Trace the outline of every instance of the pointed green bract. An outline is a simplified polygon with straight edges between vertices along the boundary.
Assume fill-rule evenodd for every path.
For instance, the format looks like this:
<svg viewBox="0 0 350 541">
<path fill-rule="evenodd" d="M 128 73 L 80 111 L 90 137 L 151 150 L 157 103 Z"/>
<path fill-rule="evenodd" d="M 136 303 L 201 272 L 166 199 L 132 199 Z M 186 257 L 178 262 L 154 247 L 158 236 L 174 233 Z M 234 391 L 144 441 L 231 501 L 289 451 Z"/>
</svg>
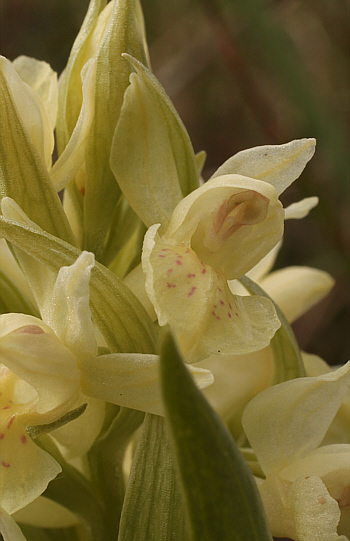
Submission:
<svg viewBox="0 0 350 541">
<path fill-rule="evenodd" d="M 0 197 L 7 196 L 13 198 L 33 221 L 46 231 L 76 246 L 76 241 L 64 212 L 58 196 L 55 191 L 46 168 L 19 116 L 13 101 L 9 87 L 2 72 L 0 72 L 0 92 L 2 96 L 0 103 Z"/>
<path fill-rule="evenodd" d="M 162 108 L 157 95 L 138 74 L 131 74 L 130 79 L 131 84 L 126 91 L 119 121 L 114 135 L 111 152 L 110 164 L 119 185 L 129 203 L 148 228 L 156 222 L 166 226 L 170 220 L 174 208 L 182 198 L 181 189 L 167 124 L 162 112 Z"/>
<path fill-rule="evenodd" d="M 188 539 L 187 532 L 185 512 L 181 496 L 179 482 L 174 468 L 172 454 L 169 444 L 164 418 L 149 414 L 146 414 L 138 447 L 135 455 L 123 506 L 118 541 L 184 541 Z"/>
<path fill-rule="evenodd" d="M 151 353 L 155 351 L 155 328 L 144 308 L 127 286 L 110 271 L 101 265 L 96 263 L 91 275 L 91 309 L 94 318 L 112 352 L 132 352 Z M 0 235 L 4 237 L 37 261 L 41 262 L 48 268 L 57 273 L 62 266 L 73 264 L 80 254 L 80 250 L 67 243 L 44 232 L 33 229 L 26 225 L 10 221 L 0 216 Z"/>
<path fill-rule="evenodd" d="M 124 93 L 129 83 L 129 77 L 132 69 L 129 63 L 124 60 L 121 55 L 126 52 L 133 54 L 141 61 L 145 61 L 145 56 L 140 38 L 136 26 L 134 12 L 134 0 L 128 0 L 123 2 L 114 2 L 111 13 L 96 55 L 97 62 L 96 73 L 95 102 L 95 114 L 90 130 L 86 153 L 86 181 L 84 201 L 84 248 L 95 253 L 97 258 L 101 259 L 105 238 L 108 231 L 114 210 L 120 196 L 120 191 L 109 165 L 112 139 L 119 116 L 122 105 Z"/>
<path fill-rule="evenodd" d="M 66 146 L 73 131 L 78 117 L 82 102 L 81 75 L 81 71 L 86 61 L 86 49 L 88 44 L 88 40 L 94 28 L 98 16 L 106 4 L 107 0 L 91 0 L 89 6 L 88 11 L 82 25 L 78 35 L 73 45 L 72 50 L 66 68 L 60 79 L 60 86 L 58 112 L 56 133 L 59 156 Z"/>
<path fill-rule="evenodd" d="M 249 469 L 232 438 L 220 419 L 196 387 L 188 373 L 180 357 L 172 337 L 169 333 L 164 339 L 161 350 L 161 371 L 163 386 L 163 396 L 177 464 L 185 497 L 193 541 L 266 541 L 273 541 L 268 528 L 263 508 L 255 482 Z"/>
<path fill-rule="evenodd" d="M 182 193 L 184 197 L 200 186 L 197 171 L 197 164 L 192 145 L 188 133 L 170 99 L 163 88 L 153 74 L 139 61 L 128 54 L 122 55 L 129 60 L 135 69 L 137 74 L 144 82 L 159 105 L 159 112 L 167 126 L 169 141 L 170 141 Z"/>
<path fill-rule="evenodd" d="M 299 347 L 293 332 L 286 318 L 280 308 L 274 303 L 278 317 L 281 322 L 281 326 L 277 331 L 270 343 L 273 353 L 275 364 L 275 374 L 274 383 L 280 383 L 295 378 L 305 376 L 305 371 Z M 264 296 L 274 302 L 259 285 L 246 276 L 242 276 L 239 280 L 244 287 L 248 290 L 250 294 L 255 295 Z"/>
</svg>

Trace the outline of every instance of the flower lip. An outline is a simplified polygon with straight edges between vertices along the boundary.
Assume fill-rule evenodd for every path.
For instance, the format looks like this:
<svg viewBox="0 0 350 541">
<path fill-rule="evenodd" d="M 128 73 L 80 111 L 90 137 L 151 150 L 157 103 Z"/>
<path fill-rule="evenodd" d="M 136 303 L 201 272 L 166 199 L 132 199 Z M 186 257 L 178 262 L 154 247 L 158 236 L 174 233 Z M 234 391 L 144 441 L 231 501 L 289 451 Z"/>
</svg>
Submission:
<svg viewBox="0 0 350 541">
<path fill-rule="evenodd" d="M 217 211 L 213 221 L 211 232 L 204 237 L 203 242 L 207 248 L 216 251 L 222 244 L 227 239 L 243 226 L 255 225 L 264 221 L 268 213 L 269 199 L 263 195 L 253 190 L 242 190 L 232 195 L 221 204 Z"/>
</svg>

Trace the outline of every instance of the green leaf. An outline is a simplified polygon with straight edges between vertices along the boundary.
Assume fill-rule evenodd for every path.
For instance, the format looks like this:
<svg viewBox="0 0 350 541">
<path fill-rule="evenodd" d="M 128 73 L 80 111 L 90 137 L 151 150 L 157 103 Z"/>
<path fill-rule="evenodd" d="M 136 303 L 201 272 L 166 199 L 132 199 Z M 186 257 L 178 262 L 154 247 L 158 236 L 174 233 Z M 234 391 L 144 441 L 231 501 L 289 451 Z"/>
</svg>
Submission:
<svg viewBox="0 0 350 541">
<path fill-rule="evenodd" d="M 183 541 L 187 540 L 184 508 L 182 503 L 179 484 L 174 469 L 172 455 L 168 440 L 164 418 L 150 414 L 146 414 L 138 446 L 135 455 L 123 506 L 118 541 Z"/>
<path fill-rule="evenodd" d="M 132 54 L 142 61 L 146 61 L 142 44 L 136 28 L 134 9 L 134 0 L 126 0 L 122 2 L 114 2 L 111 14 L 98 49 L 96 57 L 95 113 L 90 130 L 86 152 L 86 180 L 84 200 L 84 237 L 83 244 L 84 248 L 95 253 L 98 260 L 101 260 L 104 242 L 110 226 L 115 207 L 120 197 L 120 190 L 110 167 L 109 162 L 112 140 L 119 116 L 123 101 L 124 93 L 129 84 L 129 78 L 132 67 L 121 57 L 122 53 L 127 52 Z"/>
<path fill-rule="evenodd" d="M 197 169 L 197 164 L 192 145 L 188 133 L 172 103 L 165 91 L 153 74 L 139 61 L 128 54 L 122 55 L 128 59 L 135 69 L 137 74 L 143 81 L 150 93 L 153 97 L 154 103 L 158 102 L 159 115 L 161 115 L 167 127 L 169 141 L 170 141 L 182 193 L 184 197 L 200 186 L 199 183 Z"/>
<path fill-rule="evenodd" d="M 283 313 L 279 307 L 265 291 L 247 276 L 243 276 L 239 280 L 241 284 L 245 287 L 250 294 L 262 296 L 271 300 L 275 306 L 278 317 L 281 323 L 281 327 L 277 331 L 270 343 L 273 354 L 275 369 L 274 384 L 280 383 L 292 379 L 305 376 L 305 370 L 298 344 L 292 329 Z"/>
<path fill-rule="evenodd" d="M 0 70 L 0 199 L 6 196 L 14 199 L 27 215 L 44 230 L 74 245 L 77 243 L 64 212 L 59 198 L 52 183 L 45 165 L 42 160 L 19 116 L 4 75 Z"/>
<path fill-rule="evenodd" d="M 126 285 L 110 271 L 97 262 L 91 274 L 90 289 L 91 294 L 90 303 L 93 317 L 105 338 L 108 346 L 112 352 L 128 352 L 155 353 L 156 328 L 141 304 Z M 80 250 L 61 240 L 47 233 L 33 229 L 26 225 L 0 217 L 0 234 L 31 257 L 43 264 L 49 269 L 57 273 L 62 266 L 71 265 L 80 254 Z"/>
<path fill-rule="evenodd" d="M 171 335 L 167 334 L 163 341 L 161 349 L 161 372 L 164 402 L 178 468 L 186 501 L 193 541 L 272 541 L 259 493 L 253 477 L 237 446 L 220 419 L 197 388 L 182 361 Z"/>
<path fill-rule="evenodd" d="M 47 434 L 65 425 L 70 422 L 75 420 L 83 414 L 88 404 L 85 403 L 77 408 L 68 412 L 63 416 L 52 423 L 40 425 L 30 426 L 27 427 L 26 430 L 29 436 L 33 439 L 42 435 Z"/>
</svg>

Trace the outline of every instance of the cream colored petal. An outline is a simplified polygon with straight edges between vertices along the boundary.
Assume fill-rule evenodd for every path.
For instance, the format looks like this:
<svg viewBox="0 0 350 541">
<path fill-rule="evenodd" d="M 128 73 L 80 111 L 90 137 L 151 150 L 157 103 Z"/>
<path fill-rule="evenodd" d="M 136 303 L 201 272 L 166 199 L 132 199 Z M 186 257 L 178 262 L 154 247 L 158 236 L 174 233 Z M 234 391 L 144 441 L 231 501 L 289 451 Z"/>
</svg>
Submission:
<svg viewBox="0 0 350 541">
<path fill-rule="evenodd" d="M 281 241 L 265 256 L 247 273 L 248 277 L 252 279 L 255 282 L 259 283 L 272 269 L 275 263 L 277 257 L 282 245 Z"/>
<path fill-rule="evenodd" d="M 79 360 L 87 356 L 94 358 L 97 354 L 97 347 L 89 304 L 90 293 L 89 286 L 91 271 L 95 263 L 94 256 L 92 253 L 83 251 L 72 266 L 62 267 L 59 272 L 54 286 L 53 291 L 44 314 L 44 319 L 51 327 L 55 332 L 59 338 L 74 354 Z"/>
<path fill-rule="evenodd" d="M 318 447 L 337 412 L 345 396 L 349 392 L 350 382 L 350 361 L 346 365 L 331 373 L 313 378 L 301 378 L 285 382 L 267 389 L 254 398 L 245 409 L 242 420 L 243 427 L 265 474 L 282 470 L 294 461 L 302 458 Z"/>
<path fill-rule="evenodd" d="M 204 394 L 214 408 L 224 420 L 228 420 L 239 412 L 241 414 L 244 408 L 250 400 L 260 392 L 269 387 L 272 383 L 274 372 L 274 364 L 271 351 L 269 347 L 259 351 L 245 355 L 212 355 L 206 359 L 192 366 L 205 368 L 211 371 L 214 377 L 214 383 L 203 391 Z"/>
<path fill-rule="evenodd" d="M 64 454 L 68 459 L 75 457 L 84 455 L 88 452 L 98 436 L 101 430 L 105 417 L 105 402 L 88 397 L 82 393 L 74 408 L 81 406 L 79 405 L 88 404 L 84 413 L 76 419 L 68 423 L 62 427 L 52 432 L 51 435 L 65 450 Z"/>
<path fill-rule="evenodd" d="M 314 476 L 308 476 L 297 479 L 292 485 L 290 491 L 290 500 L 295 522 L 298 541 L 347 541 L 346 536 L 338 536 L 337 531 L 337 527 L 340 517 L 340 512 L 338 504 L 329 494 L 326 487 L 318 477 Z"/>
<path fill-rule="evenodd" d="M 323 445 L 327 445 L 336 443 L 341 444 L 350 444 L 350 392 L 345 397 L 339 409 L 328 430 L 322 443 Z M 302 351 L 302 357 L 306 372 L 306 375 L 310 377 L 318 376 L 327 373 L 332 372 L 332 368 L 322 359 L 316 355 L 306 353 Z"/>
<path fill-rule="evenodd" d="M 99 356 L 96 360 L 85 362 L 82 367 L 83 377 L 83 389 L 86 394 L 112 403 L 158 415 L 164 415 L 161 394 L 159 371 L 159 359 L 157 355 L 127 354 L 114 354 Z M 199 388 L 204 388 L 213 382 L 211 371 L 187 366 Z"/>
<path fill-rule="evenodd" d="M 228 174 L 238 174 L 268 182 L 275 186 L 278 194 L 280 194 L 295 180 L 299 177 L 308 162 L 312 157 L 314 153 L 316 143 L 315 139 L 303 139 L 292 141 L 282 145 L 269 145 L 256 147 L 239 152 L 235 155 L 227 160 L 214 174 L 212 178 Z"/>
<path fill-rule="evenodd" d="M 123 281 L 128 286 L 144 307 L 153 322 L 158 318 L 155 312 L 154 307 L 149 297 L 146 292 L 145 285 L 145 276 L 142 269 L 142 265 L 140 264 L 128 274 Z"/>
<path fill-rule="evenodd" d="M 335 283 L 333 278 L 326 272 L 320 270 L 307 267 L 295 266 L 282 269 L 271 273 L 260 281 L 259 284 L 264 290 L 276 303 L 281 309 L 289 322 L 292 322 L 302 315 L 327 295 Z"/>
<path fill-rule="evenodd" d="M 12 515 L 13 519 L 23 524 L 44 528 L 66 528 L 77 525 L 79 521 L 73 513 L 61 505 L 43 496 L 39 496 L 38 498 L 22 509 L 21 509 Z"/>
<path fill-rule="evenodd" d="M 242 276 L 258 263 L 277 243 L 281 239 L 283 232 L 283 211 L 275 190 L 270 184 L 261 181 L 238 175 L 227 175 L 212 179 L 183 199 L 174 210 L 169 226 L 164 235 L 169 239 L 173 239 L 178 244 L 185 243 L 191 246 L 203 262 L 222 272 L 230 280 Z"/>
<path fill-rule="evenodd" d="M 26 279 L 23 273 L 9 248 L 7 243 L 4 239 L 0 239 L 0 268 L 4 273 L 15 285 L 22 294 L 24 298 L 28 299 L 33 306 L 36 305 L 34 297 Z"/>
<path fill-rule="evenodd" d="M 299 201 L 290 205 L 284 209 L 285 219 L 301 219 L 307 216 L 312 209 L 317 206 L 319 201 L 318 197 L 310 197 Z"/>
<path fill-rule="evenodd" d="M 63 152 L 53 166 L 50 172 L 51 179 L 58 191 L 62 190 L 75 176 L 78 172 L 82 164 L 85 157 L 86 141 L 93 118 L 94 110 L 95 82 L 96 64 L 95 60 L 90 59 L 84 67 L 82 73 L 82 82 L 83 102 L 76 125 L 69 141 Z"/>
<path fill-rule="evenodd" d="M 143 268 L 146 275 L 146 290 L 155 308 L 160 326 L 168 323 L 175 334 L 182 352 L 188 362 L 195 362 L 205 358 L 211 353 L 232 354 L 243 354 L 266 347 L 280 324 L 272 304 L 269 300 L 261 297 L 240 297 L 232 295 L 223 275 L 202 262 L 192 249 L 182 244 L 175 245 L 159 237 L 156 226 L 150 228 L 145 237 L 143 256 Z"/>
<path fill-rule="evenodd" d="M 55 129 L 58 105 L 58 87 L 57 74 L 48 63 L 25 56 L 19 56 L 13 61 L 13 65 L 22 80 L 37 92 L 43 103 L 50 122 L 52 132 Z"/>
<path fill-rule="evenodd" d="M 17 108 L 20 118 L 28 132 L 43 161 L 48 169 L 51 167 L 51 157 L 54 146 L 54 141 L 53 132 L 44 106 L 37 92 L 28 85 L 24 83 L 11 63 L 5 57 L 0 57 L 0 68 L 4 74 L 14 102 Z"/>
<path fill-rule="evenodd" d="M 46 488 L 49 482 L 61 471 L 61 467 L 53 458 L 34 443 L 27 434 L 24 426 L 21 421 L 21 416 L 13 415 L 4 427 L 2 423 L 0 426 L 1 437 L 0 460 L 0 506 L 4 508 L 7 512 L 11 514 L 28 504 L 40 495 Z"/>
<path fill-rule="evenodd" d="M 42 321 L 30 316 L 24 316 L 20 314 L 5 314 L 0 316 L 0 324 L 2 335 L 0 339 L 0 362 L 6 366 L 21 378 L 35 388 L 39 396 L 39 402 L 36 409 L 41 413 L 51 410 L 72 399 L 78 391 L 80 383 L 80 373 L 76 365 L 76 360 L 74 356 L 58 339 L 51 330 Z M 13 326 L 17 325 L 16 330 Z"/>
<path fill-rule="evenodd" d="M 18 526 L 15 521 L 5 510 L 0 507 L 0 534 L 2 534 L 4 541 L 26 541 L 26 539 Z"/>
</svg>

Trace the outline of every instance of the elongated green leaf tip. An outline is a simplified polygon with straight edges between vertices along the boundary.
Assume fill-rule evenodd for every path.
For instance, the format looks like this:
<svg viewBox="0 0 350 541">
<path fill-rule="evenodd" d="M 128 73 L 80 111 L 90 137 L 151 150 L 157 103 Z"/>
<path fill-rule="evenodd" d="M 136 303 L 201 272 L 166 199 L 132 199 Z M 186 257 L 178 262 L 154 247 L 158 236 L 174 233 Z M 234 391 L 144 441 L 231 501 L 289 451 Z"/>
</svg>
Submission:
<svg viewBox="0 0 350 541">
<path fill-rule="evenodd" d="M 173 442 L 176 460 L 185 497 L 193 541 L 257 541 L 272 541 L 257 487 L 249 469 L 234 441 L 220 419 L 197 388 L 181 359 L 171 335 L 166 334 L 161 345 L 161 373 L 164 404 Z"/>
</svg>

